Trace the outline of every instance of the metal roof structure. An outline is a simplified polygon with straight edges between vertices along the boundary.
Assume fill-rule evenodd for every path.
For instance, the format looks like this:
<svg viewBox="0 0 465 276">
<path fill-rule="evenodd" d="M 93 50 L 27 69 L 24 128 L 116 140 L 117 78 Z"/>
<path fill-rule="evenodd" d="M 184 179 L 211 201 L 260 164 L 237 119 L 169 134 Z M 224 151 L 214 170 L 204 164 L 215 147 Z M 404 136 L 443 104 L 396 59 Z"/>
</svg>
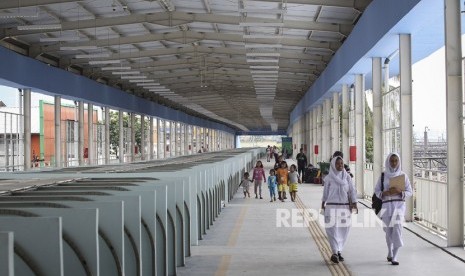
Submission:
<svg viewBox="0 0 465 276">
<path fill-rule="evenodd" d="M 355 24 L 371 0 L 265 0 L 259 1 L 237 0 L 86 0 L 79 1 L 61 0 L 9 0 L 0 2 L 0 33 L 1 45 L 17 52 L 141 97 L 185 112 L 192 115 L 213 120 L 242 131 L 255 130 L 282 130 L 287 128 L 291 111 L 321 73 L 352 30 Z"/>
</svg>

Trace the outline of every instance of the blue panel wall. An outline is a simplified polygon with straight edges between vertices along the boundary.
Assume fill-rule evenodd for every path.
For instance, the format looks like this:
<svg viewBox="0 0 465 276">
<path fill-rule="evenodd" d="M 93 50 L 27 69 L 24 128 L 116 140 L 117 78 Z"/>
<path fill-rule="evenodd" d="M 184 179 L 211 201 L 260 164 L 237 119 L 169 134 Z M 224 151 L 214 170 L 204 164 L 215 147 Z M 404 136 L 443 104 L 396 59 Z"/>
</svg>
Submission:
<svg viewBox="0 0 465 276">
<path fill-rule="evenodd" d="M 31 88 L 35 91 L 41 92 L 50 95 L 60 95 L 64 98 L 72 100 L 80 100 L 103 106 L 107 106 L 116 109 L 159 117 L 161 118 L 224 131 L 234 134 L 235 130 L 225 125 L 189 115 L 183 112 L 143 99 L 106 85 L 99 83 L 87 78 L 46 64 L 34 59 L 24 56 L 0 46 L 0 84 L 18 88 Z"/>
</svg>

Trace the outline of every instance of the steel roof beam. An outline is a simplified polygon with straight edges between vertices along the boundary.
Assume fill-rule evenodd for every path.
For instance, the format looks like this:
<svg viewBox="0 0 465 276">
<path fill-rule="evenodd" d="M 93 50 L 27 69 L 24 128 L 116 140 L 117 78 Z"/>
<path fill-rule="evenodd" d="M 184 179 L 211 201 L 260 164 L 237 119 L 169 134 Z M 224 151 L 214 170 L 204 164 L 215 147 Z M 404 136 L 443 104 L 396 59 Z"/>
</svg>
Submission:
<svg viewBox="0 0 465 276">
<path fill-rule="evenodd" d="M 93 46 L 104 47 L 121 45 L 134 44 L 158 41 L 170 41 L 177 42 L 181 44 L 185 44 L 203 40 L 230 41 L 243 43 L 244 39 L 242 35 L 234 34 L 217 33 L 213 32 L 204 33 L 191 31 L 178 31 L 164 34 L 148 34 L 133 36 L 120 37 L 111 39 L 105 38 L 75 43 L 66 43 L 61 46 Z M 315 49 L 331 54 L 341 46 L 341 42 L 332 42 L 312 41 L 304 39 L 298 39 L 290 37 L 283 37 L 281 43 L 285 46 L 292 46 Z M 44 52 L 51 52 L 58 51 L 61 45 L 42 45 L 32 47 L 37 48 Z M 253 39 L 254 43 L 272 43 L 276 42 L 275 40 L 265 39 Z"/>
<path fill-rule="evenodd" d="M 62 22 L 62 31 L 82 29 L 93 29 L 101 27 L 109 27 L 121 25 L 146 23 L 150 23 L 167 26 L 176 26 L 195 22 L 237 25 L 238 27 L 242 19 L 238 16 L 222 15 L 210 13 L 196 13 L 176 12 L 161 12 L 149 14 L 134 14 L 122 16 L 67 22 Z M 314 22 L 310 21 L 284 20 L 284 28 L 306 30 L 329 32 L 335 32 L 347 36 L 351 31 L 353 26 L 349 24 L 338 24 Z M 40 33 L 44 31 L 19 31 L 13 27 L 5 30 L 4 36 L 16 36 Z M 247 22 L 265 23 L 282 22 L 275 19 L 268 19 L 253 17 L 247 17 Z"/>
</svg>

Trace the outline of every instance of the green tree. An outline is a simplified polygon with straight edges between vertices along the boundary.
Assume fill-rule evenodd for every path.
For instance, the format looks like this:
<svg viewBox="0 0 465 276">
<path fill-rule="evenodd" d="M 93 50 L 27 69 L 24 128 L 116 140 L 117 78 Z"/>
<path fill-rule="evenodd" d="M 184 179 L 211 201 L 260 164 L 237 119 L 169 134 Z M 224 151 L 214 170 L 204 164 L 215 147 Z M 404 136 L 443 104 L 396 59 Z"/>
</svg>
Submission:
<svg viewBox="0 0 465 276">
<path fill-rule="evenodd" d="M 373 163 L 373 113 L 369 106 L 366 97 L 365 99 L 365 154 L 366 162 L 369 163 Z"/>
<path fill-rule="evenodd" d="M 110 145 L 117 155 L 118 154 L 119 138 L 120 129 L 119 128 L 119 112 L 110 112 Z M 141 137 L 141 125 L 140 118 L 136 116 L 135 121 L 135 127 L 134 125 L 135 133 L 135 145 L 140 147 L 142 138 Z M 123 127 L 129 127 L 130 116 L 127 114 L 123 114 Z M 147 120 L 143 123 L 145 124 L 146 135 L 149 128 L 149 123 Z"/>
</svg>

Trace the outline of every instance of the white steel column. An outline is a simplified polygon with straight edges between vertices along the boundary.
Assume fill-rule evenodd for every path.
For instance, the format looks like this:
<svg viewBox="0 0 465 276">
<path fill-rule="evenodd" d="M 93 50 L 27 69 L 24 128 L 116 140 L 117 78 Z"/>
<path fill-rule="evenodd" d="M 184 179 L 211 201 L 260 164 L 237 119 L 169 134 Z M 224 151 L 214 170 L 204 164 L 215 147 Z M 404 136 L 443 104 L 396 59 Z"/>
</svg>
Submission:
<svg viewBox="0 0 465 276">
<path fill-rule="evenodd" d="M 94 157 L 95 152 L 94 147 L 94 141 L 93 122 L 93 104 L 89 103 L 88 104 L 88 126 L 88 164 L 90 165 L 94 164 Z"/>
<path fill-rule="evenodd" d="M 340 143 L 339 118 L 339 94 L 340 93 L 336 92 L 333 95 L 333 117 L 332 132 L 331 130 L 332 136 L 332 146 L 330 154 L 334 153 L 336 151 L 340 150 Z"/>
<path fill-rule="evenodd" d="M 344 156 L 345 161 L 348 163 L 349 161 L 349 112 L 350 108 L 349 95 L 349 89 L 347 84 L 343 84 L 342 87 L 342 141 L 342 148 L 341 150 Z"/>
<path fill-rule="evenodd" d="M 380 57 L 376 57 L 372 59 L 372 79 L 373 89 L 372 87 L 373 95 L 373 185 L 375 185 L 377 181 L 381 174 L 383 165 L 383 154 L 382 121 L 382 61 Z"/>
<path fill-rule="evenodd" d="M 60 168 L 58 167 L 62 167 L 62 158 L 61 147 L 62 143 L 61 130 L 61 97 L 59 96 L 55 96 L 54 99 L 54 106 L 55 133 L 55 167 Z"/>
<path fill-rule="evenodd" d="M 332 137 L 331 122 L 331 99 L 329 98 L 325 100 L 324 113 L 324 122 L 325 124 L 324 129 L 324 133 L 325 137 L 323 137 L 323 141 L 324 149 L 322 157 L 325 162 L 329 162 L 332 153 L 331 152 L 331 146 L 332 142 L 331 137 Z"/>
<path fill-rule="evenodd" d="M 401 121 L 400 125 L 401 141 L 401 155 L 402 169 L 413 183 L 413 130 L 412 107 L 412 71 L 411 48 L 411 38 L 410 34 L 401 34 L 399 37 L 400 81 L 400 93 L 401 97 L 400 104 L 400 111 Z M 413 197 L 411 197 L 405 201 L 407 206 L 405 217 L 407 221 L 412 221 L 413 209 Z M 463 158 L 461 163 L 463 166 Z"/>
<path fill-rule="evenodd" d="M 141 160 L 145 160 L 146 154 L 146 136 L 145 121 L 145 117 L 142 113 L 141 118 L 141 143 L 140 148 Z"/>
<path fill-rule="evenodd" d="M 359 196 L 364 196 L 364 181 L 363 177 L 365 158 L 365 145 L 364 141 L 365 137 L 364 122 L 364 82 L 364 76 L 361 74 L 357 74 L 355 77 L 355 145 L 357 146 L 356 153 L 356 163 L 355 180 L 357 191 Z"/>
<path fill-rule="evenodd" d="M 189 155 L 189 126 L 186 122 L 186 124 L 184 124 L 184 155 Z"/>
<path fill-rule="evenodd" d="M 129 145 L 130 157 L 130 162 L 134 162 L 135 160 L 135 148 L 136 144 L 135 137 L 135 113 L 131 111 L 130 122 L 131 137 Z"/>
<path fill-rule="evenodd" d="M 197 142 L 198 140 L 197 145 L 197 152 L 202 149 L 201 146 L 202 148 L 202 143 L 203 143 L 201 139 L 202 139 L 202 135 L 201 131 L 202 129 L 201 127 L 197 127 L 197 135 L 198 137 Z"/>
<path fill-rule="evenodd" d="M 110 162 L 110 109 L 109 107 L 105 107 L 104 111 L 105 113 L 105 141 L 104 145 L 105 149 L 105 164 L 109 164 Z"/>
<path fill-rule="evenodd" d="M 154 129 L 153 127 L 154 119 L 151 115 L 149 118 L 149 159 L 152 160 L 154 159 Z"/>
<path fill-rule="evenodd" d="M 313 156 L 312 163 L 315 167 L 317 165 L 318 159 L 318 154 L 315 153 L 315 146 L 318 146 L 319 141 L 318 126 L 318 107 L 314 107 L 312 110 L 312 114 L 313 114 L 312 118 L 313 130 L 313 150 L 312 148 Z"/>
<path fill-rule="evenodd" d="M 178 122 L 175 122 L 174 124 L 175 136 L 174 141 L 175 139 L 175 152 L 174 150 L 175 155 L 173 156 L 179 156 L 180 154 L 179 150 L 178 152 L 178 147 L 180 150 L 180 144 L 179 146 L 180 138 L 180 128 L 178 126 Z"/>
<path fill-rule="evenodd" d="M 25 88 L 27 89 L 23 89 L 23 100 L 24 122 L 24 126 L 23 124 L 24 130 L 23 128 L 24 138 L 23 142 L 24 144 L 24 158 L 23 163 L 24 171 L 26 171 L 30 170 L 31 166 L 31 130 L 31 89 L 29 88 Z"/>
<path fill-rule="evenodd" d="M 321 161 L 322 161 L 322 157 L 323 153 L 322 149 L 323 131 L 323 126 L 322 117 L 323 109 L 323 105 L 318 105 L 317 110 L 317 128 L 318 144 L 318 148 L 317 163 Z"/>
<path fill-rule="evenodd" d="M 311 164 L 309 163 L 313 164 L 313 121 L 312 112 L 313 114 L 312 108 L 311 110 L 307 112 L 307 117 L 308 127 L 309 131 L 307 135 L 308 135 L 308 142 L 307 149 L 308 163 Z"/>
<path fill-rule="evenodd" d="M 446 60 L 446 99 L 447 121 L 447 165 L 448 171 L 447 196 L 447 246 L 458 246 L 463 247 L 464 243 L 464 220 L 463 159 L 464 154 L 463 119 L 462 69 L 461 36 L 461 24 L 460 1 L 454 0 L 445 0 L 445 38 Z"/>
<path fill-rule="evenodd" d="M 168 153 L 169 155 L 170 152 L 166 150 L 168 149 L 169 150 L 171 146 L 171 144 L 168 147 L 167 142 L 167 138 L 166 140 L 167 134 L 167 122 L 168 121 L 164 120 L 163 127 L 164 132 L 163 133 L 163 138 L 164 144 L 163 142 L 164 150 L 164 158 L 165 158 L 169 157 Z M 170 127 L 170 139 L 171 137 L 171 126 L 169 123 Z M 169 142 L 171 143 L 171 141 Z"/>
<path fill-rule="evenodd" d="M 161 131 L 161 119 L 159 118 L 157 118 L 157 159 L 159 159 L 164 158 L 161 155 L 161 142 L 163 138 L 164 137 L 160 137 L 162 132 Z"/>
<path fill-rule="evenodd" d="M 119 157 L 119 163 L 124 163 L 124 154 L 125 156 L 124 147 L 124 132 L 123 115 L 123 111 L 121 110 L 119 110 L 119 153 L 118 151 Z"/>
<path fill-rule="evenodd" d="M 84 116 L 84 103 L 83 101 L 79 101 L 78 108 L 78 117 L 79 123 L 78 121 L 79 133 L 78 144 L 79 164 L 80 166 L 84 165 Z"/>
</svg>

